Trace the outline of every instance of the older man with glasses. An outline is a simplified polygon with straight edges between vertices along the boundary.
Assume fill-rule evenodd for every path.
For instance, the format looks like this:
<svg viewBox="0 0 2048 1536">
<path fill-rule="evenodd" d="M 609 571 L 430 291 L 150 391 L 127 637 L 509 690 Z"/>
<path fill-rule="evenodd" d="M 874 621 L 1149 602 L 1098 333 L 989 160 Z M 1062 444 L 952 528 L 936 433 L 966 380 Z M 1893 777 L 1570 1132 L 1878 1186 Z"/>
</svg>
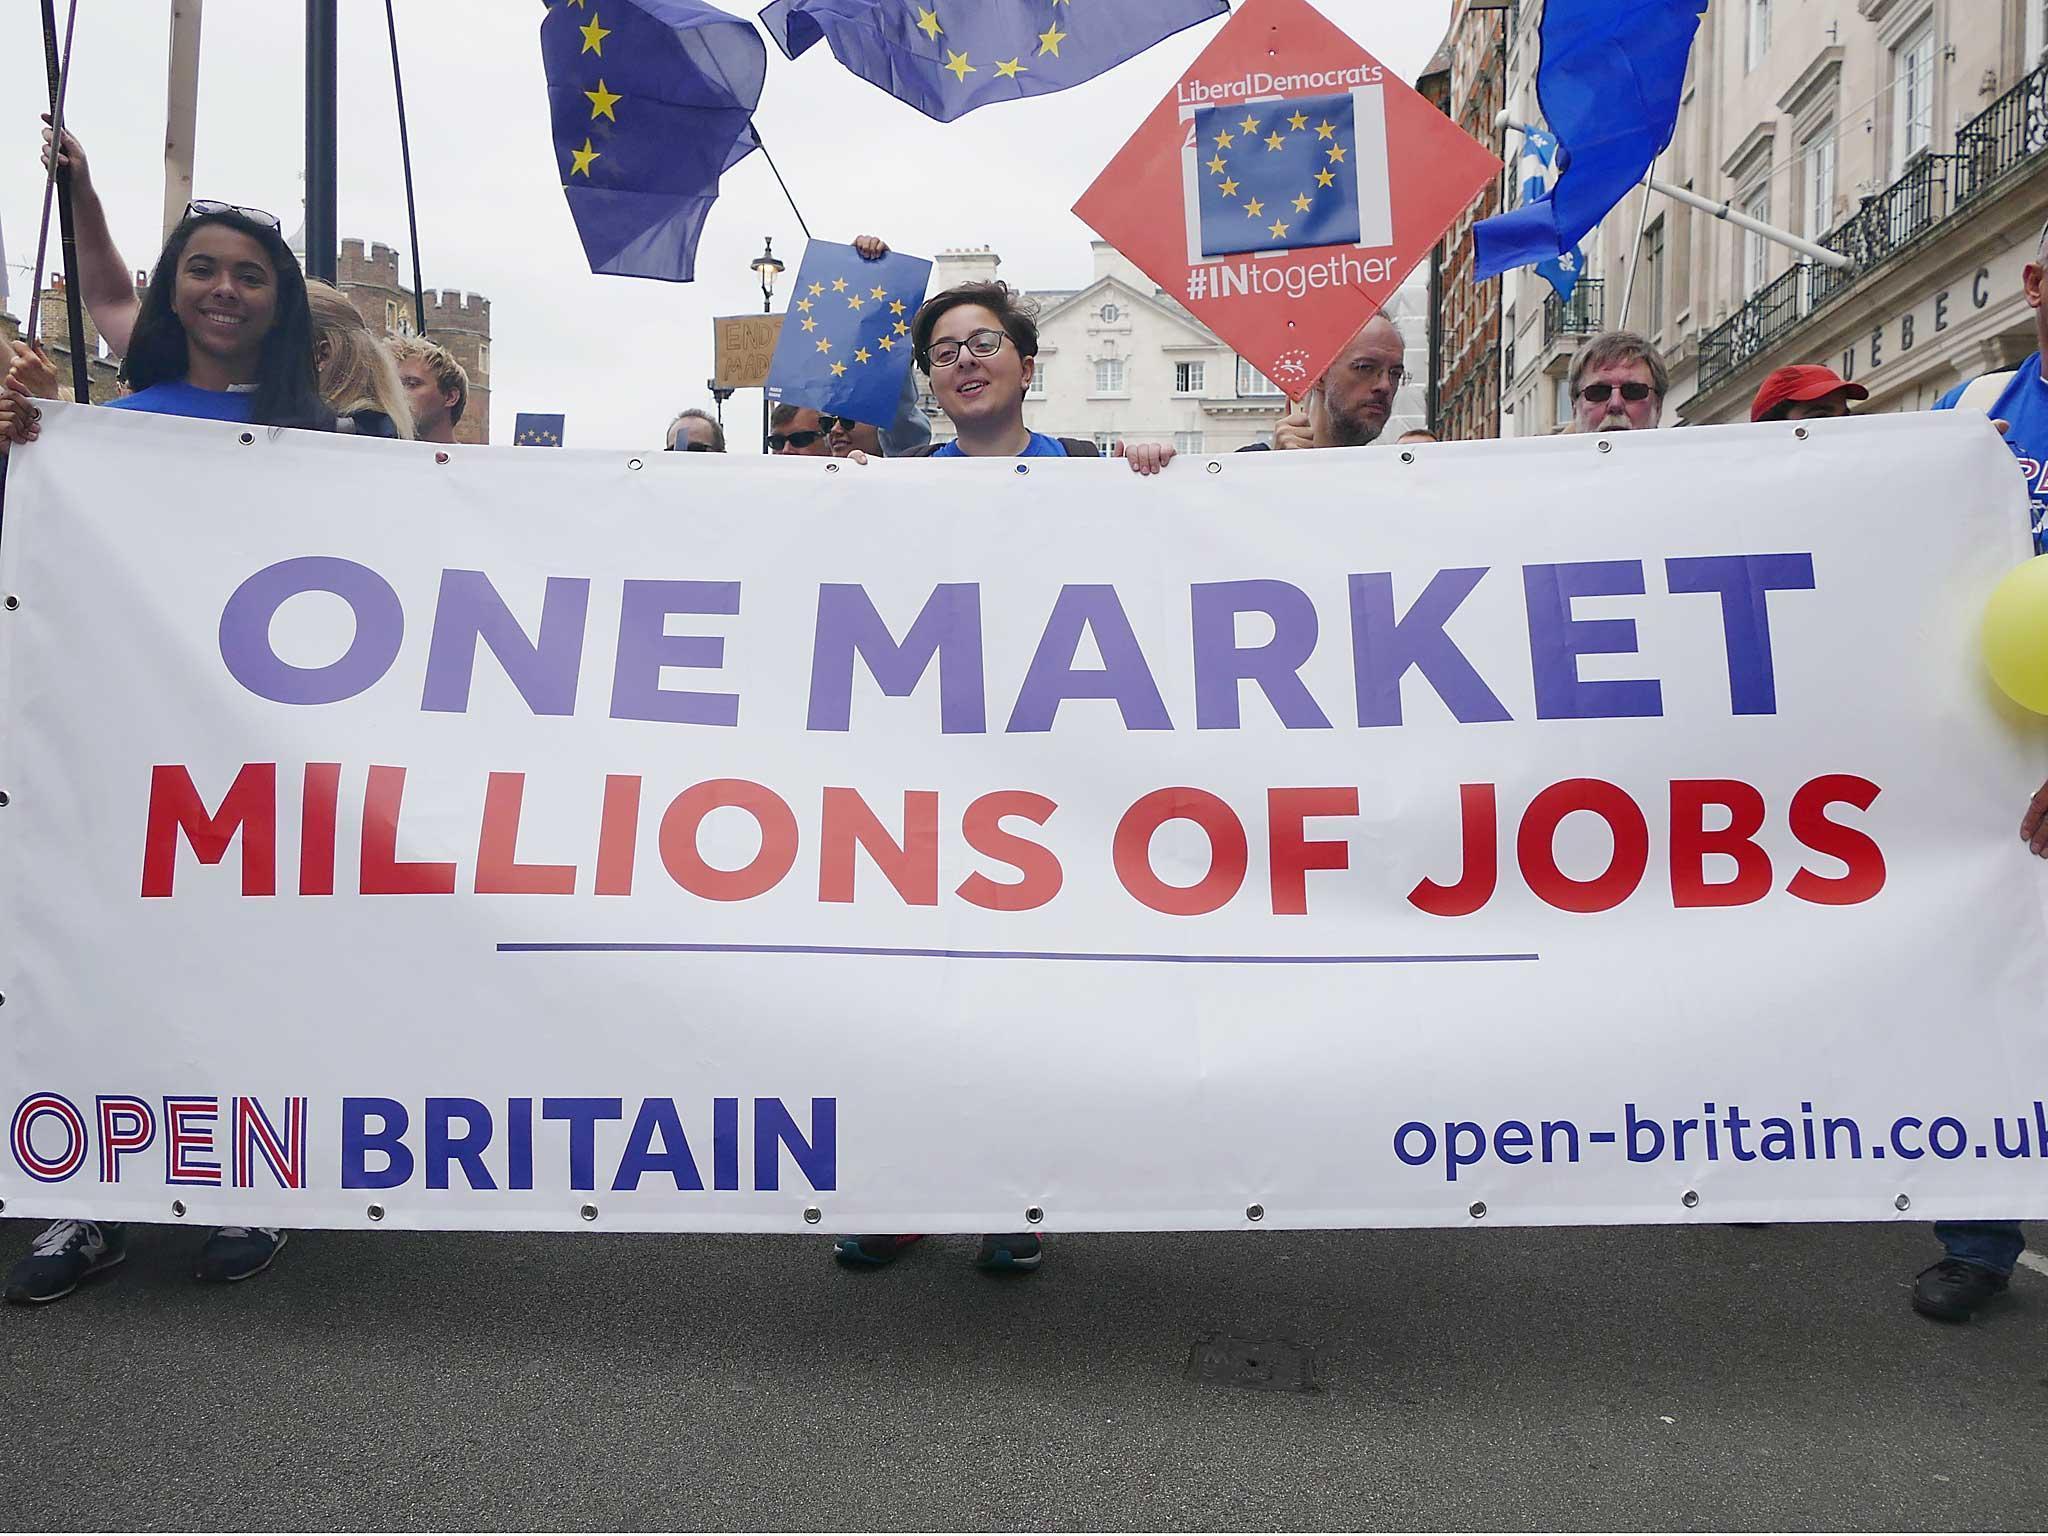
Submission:
<svg viewBox="0 0 2048 1536">
<path fill-rule="evenodd" d="M 1570 431 L 1578 434 L 1657 429 L 1662 423 L 1663 404 L 1669 387 L 1668 369 L 1654 346 L 1643 336 L 1629 331 L 1610 331 L 1595 337 L 1578 352 L 1573 361 L 1568 384 L 1574 410 Z"/>
</svg>

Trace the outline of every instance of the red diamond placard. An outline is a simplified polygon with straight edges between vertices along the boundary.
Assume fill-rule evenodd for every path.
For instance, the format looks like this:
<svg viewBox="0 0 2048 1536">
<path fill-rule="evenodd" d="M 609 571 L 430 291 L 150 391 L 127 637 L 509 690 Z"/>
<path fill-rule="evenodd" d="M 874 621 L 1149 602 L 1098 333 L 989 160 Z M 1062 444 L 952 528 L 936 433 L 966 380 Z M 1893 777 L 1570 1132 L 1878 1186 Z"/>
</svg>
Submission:
<svg viewBox="0 0 2048 1536">
<path fill-rule="evenodd" d="M 1076 204 L 1073 211 L 1291 396 L 1299 399 L 1503 164 L 1304 0 L 1246 0 Z"/>
</svg>

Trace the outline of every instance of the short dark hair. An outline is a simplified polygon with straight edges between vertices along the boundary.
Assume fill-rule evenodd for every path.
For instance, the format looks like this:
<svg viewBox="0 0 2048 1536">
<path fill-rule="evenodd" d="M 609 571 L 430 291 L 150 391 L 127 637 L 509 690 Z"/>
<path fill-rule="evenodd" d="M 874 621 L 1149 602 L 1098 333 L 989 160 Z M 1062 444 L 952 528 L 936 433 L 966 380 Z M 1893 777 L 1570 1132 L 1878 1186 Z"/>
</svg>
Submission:
<svg viewBox="0 0 2048 1536">
<path fill-rule="evenodd" d="M 673 446 L 685 420 L 701 420 L 709 426 L 711 435 L 710 450 L 722 454 L 727 452 L 727 443 L 721 425 L 713 415 L 701 408 L 691 407 L 680 411 L 670 424 L 667 433 L 667 446 Z"/>
<path fill-rule="evenodd" d="M 958 307 L 981 306 L 995 315 L 1022 359 L 1035 357 L 1039 348 L 1035 304 L 1000 280 L 961 284 L 928 298 L 918 311 L 912 326 L 913 353 L 918 367 L 929 376 L 931 369 L 929 346 L 935 326 L 945 314 Z"/>
<path fill-rule="evenodd" d="M 771 414 L 771 424 L 775 429 L 787 426 L 805 407 L 790 403 L 783 403 L 775 406 Z"/>
</svg>

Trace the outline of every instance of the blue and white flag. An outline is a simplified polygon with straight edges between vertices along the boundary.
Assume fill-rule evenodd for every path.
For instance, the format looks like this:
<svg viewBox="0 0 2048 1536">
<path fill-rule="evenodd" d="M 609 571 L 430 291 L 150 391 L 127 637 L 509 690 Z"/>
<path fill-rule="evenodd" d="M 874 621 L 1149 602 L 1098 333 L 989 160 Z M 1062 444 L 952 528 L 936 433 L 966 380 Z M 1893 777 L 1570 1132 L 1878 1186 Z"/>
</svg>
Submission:
<svg viewBox="0 0 2048 1536">
<path fill-rule="evenodd" d="M 1515 268 L 1573 255 L 1580 242 L 1643 178 L 1673 135 L 1689 53 L 1707 0 L 1548 0 L 1541 23 L 1537 91 L 1545 123 L 1559 142 L 1557 176 L 1541 197 L 1474 226 L 1476 278 L 1483 281 Z"/>
<path fill-rule="evenodd" d="M 1559 147 L 1556 137 L 1545 130 L 1537 129 L 1525 134 L 1519 163 L 1520 203 L 1526 205 L 1546 196 L 1554 185 L 1559 169 L 1557 163 Z M 1561 302 L 1568 302 L 1582 272 L 1584 251 L 1582 244 L 1570 251 L 1550 257 L 1536 265 L 1536 272 L 1549 282 Z"/>
</svg>

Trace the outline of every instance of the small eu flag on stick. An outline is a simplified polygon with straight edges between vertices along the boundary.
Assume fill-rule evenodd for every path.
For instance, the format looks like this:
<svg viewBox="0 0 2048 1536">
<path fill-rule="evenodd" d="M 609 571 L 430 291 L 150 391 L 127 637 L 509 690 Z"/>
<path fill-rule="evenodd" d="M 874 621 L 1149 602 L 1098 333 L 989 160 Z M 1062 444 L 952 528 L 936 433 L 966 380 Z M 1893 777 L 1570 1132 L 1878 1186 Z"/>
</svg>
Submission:
<svg viewBox="0 0 2048 1536">
<path fill-rule="evenodd" d="M 535 446 L 562 447 L 564 442 L 565 414 L 521 413 L 516 416 L 514 446 Z"/>
<path fill-rule="evenodd" d="M 697 0 L 555 0 L 546 13 L 540 32 L 560 180 L 592 272 L 691 281 L 697 244 L 723 173 L 759 145 L 750 123 L 765 81 L 766 49 L 753 25 Z"/>
<path fill-rule="evenodd" d="M 1228 12 L 1227 0 L 1096 0 L 1081 8 L 1059 0 L 773 0 L 759 17 L 779 48 L 792 60 L 822 39 L 842 65 L 935 119 L 948 122 L 984 104 L 1053 92 L 1083 83 L 1193 24 Z"/>
<path fill-rule="evenodd" d="M 927 292 L 931 262 L 892 252 L 875 261 L 864 260 L 852 246 L 813 240 L 806 249 L 767 378 L 768 396 L 883 427 L 893 420 L 904 380 L 912 364 L 911 323 Z"/>
</svg>

